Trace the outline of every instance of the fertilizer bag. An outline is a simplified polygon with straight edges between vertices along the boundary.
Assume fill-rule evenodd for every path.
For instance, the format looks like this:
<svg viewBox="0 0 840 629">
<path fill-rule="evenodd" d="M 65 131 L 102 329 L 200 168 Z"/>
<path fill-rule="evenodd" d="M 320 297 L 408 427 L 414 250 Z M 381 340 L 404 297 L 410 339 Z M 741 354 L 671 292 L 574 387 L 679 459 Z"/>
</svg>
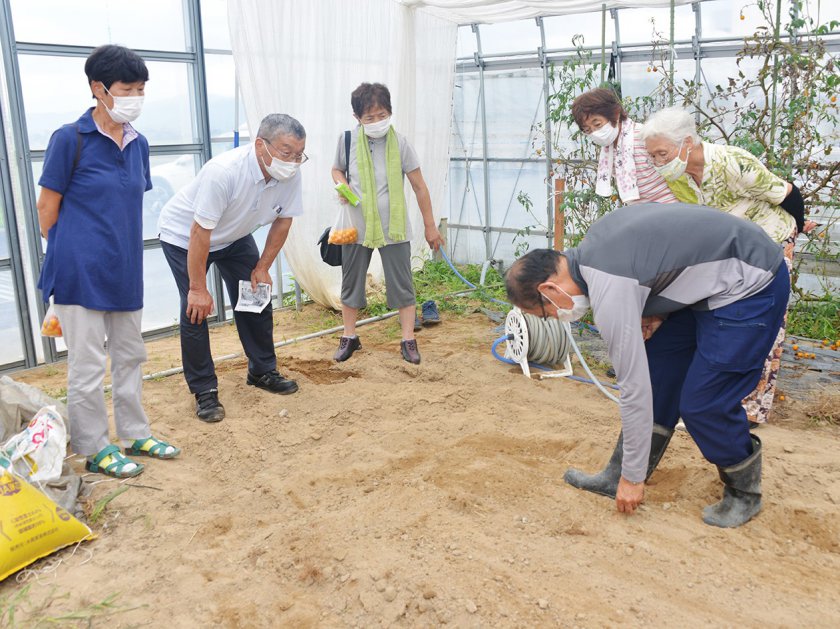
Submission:
<svg viewBox="0 0 840 629">
<path fill-rule="evenodd" d="M 0 468 L 0 581 L 37 560 L 62 548 L 93 537 L 89 528 L 24 480 L 8 471 Z"/>
</svg>

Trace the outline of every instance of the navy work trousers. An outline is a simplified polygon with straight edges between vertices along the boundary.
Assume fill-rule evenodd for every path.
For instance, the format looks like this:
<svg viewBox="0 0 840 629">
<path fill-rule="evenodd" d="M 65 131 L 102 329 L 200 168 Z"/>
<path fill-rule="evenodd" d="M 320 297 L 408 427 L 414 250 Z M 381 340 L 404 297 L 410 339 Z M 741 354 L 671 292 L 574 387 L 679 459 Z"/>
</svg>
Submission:
<svg viewBox="0 0 840 629">
<path fill-rule="evenodd" d="M 191 392 L 195 394 L 218 388 L 218 384 L 211 352 L 208 328 L 206 320 L 198 324 L 192 324 L 186 314 L 189 279 L 187 264 L 187 250 L 162 241 L 162 249 L 175 279 L 180 296 L 180 335 L 182 360 L 185 378 Z M 249 361 L 249 371 L 257 376 L 276 369 L 276 357 L 273 341 L 273 323 L 272 306 L 270 302 L 261 313 L 254 313 L 233 311 L 234 319 L 243 349 Z M 259 252 L 253 236 L 248 235 L 219 250 L 210 252 L 207 261 L 207 268 L 215 262 L 227 289 L 231 304 L 235 305 L 238 301 L 240 280 L 250 281 L 251 273 L 259 259 Z"/>
<path fill-rule="evenodd" d="M 672 313 L 645 344 L 652 386 L 654 422 L 672 430 L 680 417 L 705 458 L 717 466 L 728 467 L 745 459 L 753 452 L 747 416 L 740 402 L 757 386 L 765 359 L 781 326 L 789 298 L 790 280 L 786 265 L 782 263 L 773 281 L 758 294 L 707 312 L 686 308 Z"/>
</svg>

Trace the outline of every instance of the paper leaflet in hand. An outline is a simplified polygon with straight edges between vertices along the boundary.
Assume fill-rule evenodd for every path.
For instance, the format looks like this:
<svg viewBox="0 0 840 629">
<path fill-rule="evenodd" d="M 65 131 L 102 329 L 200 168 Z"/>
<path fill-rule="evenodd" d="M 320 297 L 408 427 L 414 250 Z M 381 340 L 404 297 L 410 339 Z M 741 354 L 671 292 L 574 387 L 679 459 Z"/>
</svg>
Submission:
<svg viewBox="0 0 840 629">
<path fill-rule="evenodd" d="M 250 281 L 239 280 L 239 298 L 235 307 L 235 311 L 258 313 L 262 311 L 271 299 L 271 285 L 266 283 L 258 283 L 255 291 L 252 289 Z"/>
</svg>

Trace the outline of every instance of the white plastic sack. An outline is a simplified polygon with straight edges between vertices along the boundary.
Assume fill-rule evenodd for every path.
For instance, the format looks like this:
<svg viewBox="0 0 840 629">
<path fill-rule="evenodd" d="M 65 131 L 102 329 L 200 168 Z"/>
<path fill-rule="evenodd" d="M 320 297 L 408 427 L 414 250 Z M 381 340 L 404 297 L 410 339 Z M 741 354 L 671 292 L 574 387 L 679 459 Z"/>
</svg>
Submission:
<svg viewBox="0 0 840 629">
<path fill-rule="evenodd" d="M 39 410 L 24 430 L 10 438 L 0 449 L 0 460 L 5 465 L 10 465 L 11 471 L 31 482 L 45 483 L 56 481 L 61 476 L 63 463 L 66 453 L 66 428 L 62 417 L 54 406 L 47 406 Z"/>
</svg>

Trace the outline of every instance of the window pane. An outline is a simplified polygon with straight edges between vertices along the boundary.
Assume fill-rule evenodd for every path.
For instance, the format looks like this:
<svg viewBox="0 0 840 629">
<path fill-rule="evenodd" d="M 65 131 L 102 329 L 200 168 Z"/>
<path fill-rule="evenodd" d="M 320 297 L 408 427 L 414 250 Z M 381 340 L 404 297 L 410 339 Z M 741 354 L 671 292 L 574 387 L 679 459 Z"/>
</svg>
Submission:
<svg viewBox="0 0 840 629">
<path fill-rule="evenodd" d="M 11 269 L 1 269 L 0 274 L 0 364 L 5 364 L 22 360 L 24 356 L 21 338 L 19 314 Z"/>
<path fill-rule="evenodd" d="M 180 307 L 180 300 L 175 281 L 161 249 L 155 248 L 144 250 L 144 305 L 142 321 L 142 328 L 143 332 L 171 326 L 178 322 Z"/>
<path fill-rule="evenodd" d="M 240 126 L 240 135 L 247 136 L 248 131 L 244 105 L 240 96 L 239 103 L 238 120 L 235 106 L 236 90 L 234 64 L 232 55 L 208 54 L 205 58 L 210 129 L 211 138 L 215 140 L 222 139 L 228 139 L 232 141 L 234 128 Z"/>
<path fill-rule="evenodd" d="M 196 106 L 191 77 L 192 65 L 180 62 L 147 62 L 150 78 L 146 91 L 143 113 L 137 122 L 138 128 L 148 139 L 150 144 L 156 145 L 194 143 L 199 141 L 195 114 Z"/>
<path fill-rule="evenodd" d="M 114 43 L 137 49 L 182 51 L 191 50 L 185 26 L 186 9 L 184 0 L 144 0 L 140 2 L 127 2 L 103 0 L 11 0 L 12 13 L 16 40 L 22 42 L 93 46 Z"/>
<path fill-rule="evenodd" d="M 670 8 L 623 9 L 618 11 L 618 20 L 622 44 L 636 44 L 670 40 Z M 674 18 L 675 40 L 690 40 L 695 33 L 695 17 L 690 4 L 675 7 Z M 608 41 L 610 36 L 608 32 Z"/>
<path fill-rule="evenodd" d="M 653 66 L 648 62 L 622 62 L 621 69 L 621 84 L 623 97 L 635 98 L 652 95 L 659 87 L 664 78 L 659 58 Z M 674 64 L 674 85 L 682 85 L 684 81 L 694 81 L 696 68 L 694 60 L 678 60 Z M 661 99 L 666 99 L 667 95 L 662 95 L 657 101 L 654 108 L 668 104 Z M 668 63 L 666 59 L 666 71 Z M 680 104 L 677 98 L 676 104 Z"/>
<path fill-rule="evenodd" d="M 480 24 L 479 29 L 483 54 L 513 52 L 536 51 L 540 44 L 540 31 L 534 19 L 492 24 Z M 470 31 L 470 35 L 474 36 Z"/>
<path fill-rule="evenodd" d="M 203 35 L 204 47 L 208 49 L 219 49 L 230 50 L 231 47 L 228 24 L 227 0 L 201 0 L 200 4 L 201 8 L 202 31 Z"/>
<path fill-rule="evenodd" d="M 544 104 L 542 71 L 538 68 L 523 70 L 485 72 L 487 138 L 489 155 L 494 157 L 521 158 L 529 156 L 533 153 L 532 143 L 535 139 L 533 125 L 544 120 Z"/>
<path fill-rule="evenodd" d="M 83 114 L 86 108 L 94 105 L 84 72 L 85 58 L 32 55 L 19 55 L 22 89 L 31 150 L 44 150 L 52 133 L 62 125 L 73 122 Z M 147 62 L 150 76 L 143 111 L 135 126 L 153 145 L 191 143 L 198 141 L 193 112 L 189 64 L 177 62 Z"/>
<path fill-rule="evenodd" d="M 705 2 L 700 4 L 702 33 L 703 39 L 722 37 L 741 37 L 752 35 L 758 27 L 767 25 L 756 3 L 731 2 L 730 0 L 716 0 L 712 2 Z M 782 16 L 784 22 L 787 15 L 787 9 L 783 7 Z"/>
<path fill-rule="evenodd" d="M 601 46 L 602 40 L 602 16 L 600 11 L 591 13 L 577 14 L 570 16 L 559 16 L 544 18 L 543 22 L 545 31 L 546 45 L 547 49 L 571 48 L 575 46 L 571 39 L 576 35 L 582 35 L 584 39 L 581 43 L 589 47 Z M 609 53 L 615 32 L 615 28 L 610 13 L 607 11 L 606 22 L 606 45 Z"/>
<path fill-rule="evenodd" d="M 8 259 L 10 254 L 9 243 L 9 232 L 7 227 L 5 211 L 2 195 L 0 195 L 0 259 Z"/>
<path fill-rule="evenodd" d="M 481 123 L 479 102 L 480 88 L 479 75 L 475 72 L 456 74 L 454 90 L 452 137 L 450 144 L 453 156 L 469 156 L 481 154 L 482 148 Z"/>
<path fill-rule="evenodd" d="M 457 31 L 457 57 L 472 57 L 476 51 L 476 40 L 475 35 L 472 31 L 470 26 L 460 26 Z"/>
<path fill-rule="evenodd" d="M 182 155 L 159 155 L 150 157 L 151 174 L 153 189 L 145 193 L 143 204 L 143 239 L 154 238 L 158 237 L 157 224 L 160 212 L 167 201 L 179 190 L 193 179 L 197 171 L 199 156 L 194 154 Z"/>
</svg>

